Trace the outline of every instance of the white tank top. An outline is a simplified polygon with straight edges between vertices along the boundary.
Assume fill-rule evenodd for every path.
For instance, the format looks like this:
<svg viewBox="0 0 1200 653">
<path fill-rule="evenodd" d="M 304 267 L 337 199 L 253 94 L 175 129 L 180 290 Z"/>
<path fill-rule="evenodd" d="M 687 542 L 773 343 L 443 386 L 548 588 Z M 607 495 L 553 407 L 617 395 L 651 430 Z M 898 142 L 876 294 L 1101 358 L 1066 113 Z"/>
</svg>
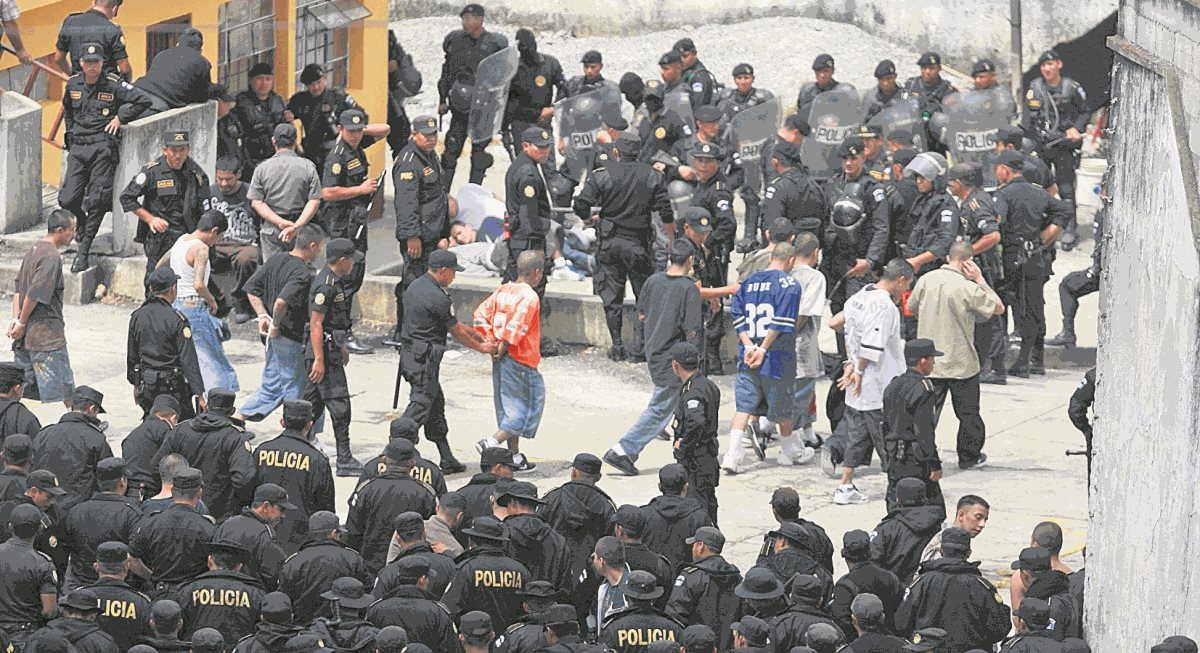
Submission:
<svg viewBox="0 0 1200 653">
<path fill-rule="evenodd" d="M 188 264 L 187 259 L 188 252 L 198 241 L 190 234 L 186 234 L 178 239 L 171 249 L 170 262 L 171 269 L 180 277 L 177 283 L 177 299 L 197 297 L 198 293 L 194 286 L 195 271 L 193 266 Z M 211 266 L 205 267 L 203 283 L 207 285 L 211 271 Z"/>
</svg>

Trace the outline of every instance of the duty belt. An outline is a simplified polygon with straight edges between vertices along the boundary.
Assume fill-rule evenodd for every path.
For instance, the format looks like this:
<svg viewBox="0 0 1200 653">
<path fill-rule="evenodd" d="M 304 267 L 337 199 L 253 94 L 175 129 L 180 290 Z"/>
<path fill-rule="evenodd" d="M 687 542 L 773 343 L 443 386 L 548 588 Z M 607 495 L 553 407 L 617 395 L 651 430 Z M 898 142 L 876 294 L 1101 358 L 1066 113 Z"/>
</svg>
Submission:
<svg viewBox="0 0 1200 653">
<path fill-rule="evenodd" d="M 103 132 L 96 134 L 91 134 L 76 136 L 72 134 L 69 138 L 71 144 L 90 144 L 104 142 L 114 139 L 115 137 Z"/>
</svg>

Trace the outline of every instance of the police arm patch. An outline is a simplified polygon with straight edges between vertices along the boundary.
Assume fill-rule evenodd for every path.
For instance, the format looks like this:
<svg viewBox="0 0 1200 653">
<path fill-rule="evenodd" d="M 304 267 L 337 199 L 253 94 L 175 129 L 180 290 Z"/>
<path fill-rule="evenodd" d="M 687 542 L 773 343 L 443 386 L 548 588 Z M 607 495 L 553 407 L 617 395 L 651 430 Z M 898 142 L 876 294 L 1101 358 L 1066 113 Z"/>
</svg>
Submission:
<svg viewBox="0 0 1200 653">
<path fill-rule="evenodd" d="M 533 198 L 535 195 L 535 188 L 531 185 L 527 185 L 524 189 L 524 195 L 528 198 Z"/>
<path fill-rule="evenodd" d="M 324 304 L 326 300 L 324 293 L 319 292 L 314 295 L 314 304 L 319 306 Z"/>
</svg>

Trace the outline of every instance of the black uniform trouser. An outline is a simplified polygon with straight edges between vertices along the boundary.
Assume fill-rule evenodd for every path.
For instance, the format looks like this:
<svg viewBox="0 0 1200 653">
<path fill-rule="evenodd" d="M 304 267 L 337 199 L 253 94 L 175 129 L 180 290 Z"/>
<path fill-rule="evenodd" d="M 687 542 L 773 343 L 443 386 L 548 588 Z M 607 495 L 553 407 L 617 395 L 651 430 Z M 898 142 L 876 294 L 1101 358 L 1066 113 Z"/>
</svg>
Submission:
<svg viewBox="0 0 1200 653">
<path fill-rule="evenodd" d="M 982 371 L 992 371 L 1003 377 L 1006 373 L 1005 362 L 1007 345 L 1006 314 L 993 316 L 981 323 L 976 324 L 974 343 Z"/>
<path fill-rule="evenodd" d="M 1069 205 L 1070 222 L 1064 231 L 1074 233 L 1077 223 L 1075 196 L 1076 186 L 1076 174 L 1079 163 L 1078 151 L 1072 148 L 1055 146 L 1048 149 L 1042 149 L 1039 153 L 1041 158 L 1052 171 L 1058 190 L 1059 197 Z"/>
<path fill-rule="evenodd" d="M 1046 330 L 1044 286 L 1048 280 L 1048 276 L 1021 276 L 1014 280 L 1020 284 L 1018 301 L 1015 303 L 1014 322 L 1021 337 L 1021 344 L 1015 366 L 1020 367 L 1043 365 L 1044 341 Z"/>
<path fill-rule="evenodd" d="M 890 440 L 886 443 L 887 467 L 887 486 L 885 498 L 887 511 L 890 513 L 899 507 L 896 495 L 896 487 L 903 478 L 916 478 L 922 480 L 925 484 L 926 505 L 935 505 L 940 507 L 945 518 L 945 501 L 939 482 L 930 480 L 930 475 L 934 470 L 931 464 L 914 460 L 912 455 L 913 443 L 906 441 Z"/>
<path fill-rule="evenodd" d="M 422 245 L 421 256 L 414 258 L 403 253 L 404 262 L 400 281 L 395 285 L 394 292 L 396 303 L 396 330 L 398 334 L 402 327 L 404 314 L 403 295 L 413 282 L 428 271 L 428 256 L 436 247 L 436 242 L 427 242 L 423 240 Z M 406 251 L 407 245 L 405 241 L 401 241 L 400 245 L 403 251 Z"/>
<path fill-rule="evenodd" d="M 678 462 L 685 467 L 687 479 L 689 486 L 687 496 L 696 500 L 705 508 L 714 526 L 718 525 L 718 503 L 716 493 L 716 489 L 719 484 L 719 462 L 716 455 L 707 453 L 695 453 L 687 455 L 686 460 L 682 454 L 676 456 Z"/>
<path fill-rule="evenodd" d="M 743 201 L 745 210 L 744 215 L 744 225 L 743 238 L 761 240 L 759 218 L 761 210 L 761 201 L 759 195 L 762 184 L 761 175 L 747 175 L 743 184 L 737 190 L 738 195 Z M 758 165 L 759 161 L 753 164 Z"/>
<path fill-rule="evenodd" d="M 417 341 L 403 345 L 400 352 L 401 373 L 410 386 L 409 402 L 404 411 L 404 416 L 414 420 L 417 424 L 424 427 L 425 438 L 434 443 L 447 443 L 448 425 L 445 414 L 445 400 L 439 377 L 441 361 L 446 347 Z"/>
<path fill-rule="evenodd" d="M 159 395 L 165 394 L 174 397 L 178 402 L 181 408 L 180 421 L 190 419 L 195 416 L 193 397 L 183 377 L 182 372 L 176 371 L 161 372 L 149 370 L 142 370 L 135 390 L 135 399 L 137 404 L 143 411 L 142 420 L 149 414 L 155 398 Z"/>
<path fill-rule="evenodd" d="M 411 123 L 407 117 L 406 112 L 400 99 L 389 93 L 387 107 L 387 123 L 390 129 L 387 141 L 394 158 L 407 143 L 411 135 Z"/>
<path fill-rule="evenodd" d="M 106 213 L 112 209 L 112 190 L 116 152 L 116 141 L 105 133 L 72 140 L 67 160 L 67 167 L 58 198 L 60 206 L 74 214 L 77 220 L 77 240 L 81 246 L 81 250 L 86 251 L 94 240 Z"/>
<path fill-rule="evenodd" d="M 632 286 L 634 297 L 639 298 L 642 287 L 653 272 L 652 258 L 645 242 L 620 235 L 602 240 L 596 258 L 598 268 L 593 277 L 594 287 L 603 304 L 607 326 L 614 346 L 620 346 L 624 343 L 622 333 L 626 284 L 627 280 Z M 634 338 L 630 351 L 641 354 L 644 347 L 642 322 L 638 319 L 634 323 Z"/>
<path fill-rule="evenodd" d="M 934 427 L 936 427 L 948 393 L 950 394 L 954 412 L 960 423 L 957 435 L 957 452 L 960 465 L 972 464 L 979 459 L 986 436 L 986 428 L 980 413 L 980 393 L 979 374 L 966 379 L 930 378 L 935 394 L 935 404 Z"/>
<path fill-rule="evenodd" d="M 1079 298 L 1097 292 L 1100 286 L 1100 280 L 1098 270 L 1092 266 L 1087 269 L 1076 271 L 1067 275 L 1060 284 L 1059 289 L 1060 300 L 1062 311 L 1064 329 L 1074 330 L 1074 321 L 1079 305 Z"/>
<path fill-rule="evenodd" d="M 444 151 L 441 159 L 444 188 L 448 193 L 452 184 L 455 170 L 458 160 L 469 137 L 468 132 L 469 113 L 451 110 L 451 119 L 444 141 Z M 485 159 L 487 142 L 471 142 L 471 152 L 470 159 L 471 163 L 469 183 L 482 184 L 486 172 L 491 163 Z"/>
<path fill-rule="evenodd" d="M 146 280 L 154 270 L 159 260 L 171 249 L 178 238 L 185 234 L 185 231 L 171 224 L 166 231 L 160 234 L 148 233 L 143 243 L 143 247 L 147 261 L 145 274 Z"/>
<path fill-rule="evenodd" d="M 312 370 L 314 359 L 311 353 L 305 356 L 306 365 L 301 398 L 312 403 L 314 421 L 318 421 L 327 408 L 331 419 L 335 438 L 340 458 L 343 451 L 349 454 L 351 411 L 350 392 L 339 345 L 334 342 L 326 342 L 325 353 L 325 372 L 321 381 L 313 384 L 308 375 Z"/>
</svg>

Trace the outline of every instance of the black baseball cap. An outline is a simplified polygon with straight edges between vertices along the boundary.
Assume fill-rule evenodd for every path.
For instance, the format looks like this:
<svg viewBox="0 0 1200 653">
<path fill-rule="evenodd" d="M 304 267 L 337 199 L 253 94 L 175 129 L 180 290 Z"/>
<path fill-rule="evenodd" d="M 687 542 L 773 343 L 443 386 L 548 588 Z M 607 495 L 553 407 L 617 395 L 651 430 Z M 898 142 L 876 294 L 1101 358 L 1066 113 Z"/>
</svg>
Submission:
<svg viewBox="0 0 1200 653">
<path fill-rule="evenodd" d="M 459 264 L 457 255 L 455 253 L 445 249 L 437 249 L 430 254 L 428 258 L 428 268 L 432 270 L 449 268 L 460 272 L 465 269 Z"/>
<path fill-rule="evenodd" d="M 772 507 L 778 509 L 789 509 L 797 512 L 800 508 L 800 504 L 798 492 L 793 487 L 780 487 L 773 491 L 769 504 Z"/>
<path fill-rule="evenodd" d="M 926 492 L 925 481 L 919 478 L 907 477 L 900 480 L 896 486 L 896 501 L 902 506 L 919 506 L 926 504 Z"/>
<path fill-rule="evenodd" d="M 1050 618 L 1050 610 L 1049 605 L 1045 600 L 1031 597 L 1024 597 L 1020 604 L 1014 612 L 1015 615 L 1033 626 L 1045 626 L 1049 624 Z"/>
<path fill-rule="evenodd" d="M 857 136 L 849 136 L 838 146 L 837 154 L 841 159 L 855 157 L 863 153 L 864 149 L 864 145 L 862 139 Z"/>
<path fill-rule="evenodd" d="M 502 464 L 514 469 L 520 466 L 514 460 L 512 452 L 506 447 L 485 447 L 481 452 L 481 467 L 489 469 L 498 464 Z"/>
<path fill-rule="evenodd" d="M 933 341 L 927 338 L 917 338 L 912 340 L 907 341 L 905 345 L 904 355 L 907 360 L 916 360 L 920 358 L 931 357 L 938 357 L 944 354 L 936 349 Z"/>
<path fill-rule="evenodd" d="M 487 613 L 480 611 L 472 611 L 465 614 L 460 618 L 459 629 L 460 633 L 474 637 L 478 637 L 490 635 L 494 632 L 491 618 Z"/>
<path fill-rule="evenodd" d="M 335 238 L 328 242 L 326 246 L 326 258 L 327 262 L 332 263 L 342 258 L 352 258 L 356 250 L 354 243 L 350 239 L 344 238 Z"/>
<path fill-rule="evenodd" d="M 402 627 L 396 626 L 388 626 L 378 631 L 375 637 L 375 648 L 382 653 L 403 653 L 413 650 L 404 648 L 408 645 L 408 639 L 406 631 Z"/>
<path fill-rule="evenodd" d="M 793 166 L 803 163 L 803 155 L 800 146 L 785 140 L 781 140 L 775 144 L 772 150 L 772 157 L 780 161 L 781 164 L 789 164 Z"/>
<path fill-rule="evenodd" d="M 622 506 L 614 513 L 614 520 L 616 524 L 620 526 L 629 537 L 638 538 L 642 537 L 645 533 L 649 520 L 644 510 L 637 506 L 627 504 Z"/>
<path fill-rule="evenodd" d="M 602 54 L 597 50 L 589 50 L 582 55 L 581 63 L 586 64 L 603 64 L 603 59 Z"/>
<path fill-rule="evenodd" d="M 338 123 L 341 128 L 351 130 L 361 130 L 365 128 L 367 123 L 366 113 L 358 109 L 346 109 L 340 114 Z"/>
<path fill-rule="evenodd" d="M 227 415 L 232 414 L 235 405 L 236 395 L 233 391 L 225 388 L 213 388 L 207 392 L 207 412 Z"/>
<path fill-rule="evenodd" d="M 66 494 L 66 490 L 61 487 L 59 480 L 53 472 L 43 469 L 31 471 L 27 479 L 27 487 L 33 487 L 46 492 L 53 496 L 61 496 Z"/>
<path fill-rule="evenodd" d="M 697 529 L 694 535 L 686 539 L 685 543 L 689 545 L 699 542 L 704 544 L 713 551 L 719 553 L 723 549 L 726 537 L 716 527 L 708 526 L 704 526 Z"/>
<path fill-rule="evenodd" d="M 311 402 L 301 399 L 285 401 L 283 407 L 283 418 L 287 421 L 297 421 L 302 419 L 310 422 L 313 418 L 313 407 Z"/>
<path fill-rule="evenodd" d="M 672 49 L 679 52 L 696 52 L 697 49 L 694 43 L 693 39 L 685 37 L 676 41 Z"/>
<path fill-rule="evenodd" d="M 736 586 L 734 591 L 737 596 L 744 599 L 757 599 L 766 600 L 778 598 L 784 594 L 784 589 L 777 576 L 771 569 L 764 567 L 755 567 L 747 571 L 741 583 Z"/>
<path fill-rule="evenodd" d="M 273 69 L 271 64 L 267 62 L 260 62 L 253 65 L 250 69 L 248 74 L 250 78 L 265 75 L 273 75 Z"/>
<path fill-rule="evenodd" d="M 1020 552 L 1018 560 L 1012 562 L 1010 567 L 1014 570 L 1022 570 L 1034 573 L 1041 573 L 1051 570 L 1051 556 L 1049 550 L 1041 547 L 1026 547 Z"/>
<path fill-rule="evenodd" d="M 749 75 L 753 76 L 755 74 L 753 66 L 748 63 L 739 63 L 732 69 L 732 76 L 736 77 L 743 75 Z"/>
<path fill-rule="evenodd" d="M 162 411 L 169 411 L 178 415 L 181 411 L 181 407 L 177 399 L 171 395 L 161 394 L 155 397 L 151 408 L 151 412 Z"/>
<path fill-rule="evenodd" d="M 834 59 L 832 55 L 825 53 L 821 53 L 813 60 L 812 68 L 814 71 L 818 71 L 833 68 L 835 65 Z"/>
<path fill-rule="evenodd" d="M 686 370 L 694 370 L 699 368 L 700 362 L 700 355 L 697 348 L 694 344 L 684 341 L 675 344 L 670 348 L 669 353 L 671 360 L 680 364 Z"/>
<path fill-rule="evenodd" d="M 784 120 L 784 124 L 790 128 L 799 132 L 806 137 L 811 135 L 811 126 L 804 117 L 798 114 L 791 114 Z"/>
<path fill-rule="evenodd" d="M 159 629 L 164 630 L 172 630 L 180 621 L 182 617 L 182 612 L 181 607 L 175 600 L 163 599 L 154 602 L 151 606 L 150 613 L 150 619 L 154 620 Z"/>
<path fill-rule="evenodd" d="M 289 501 L 288 493 L 285 489 L 278 485 L 273 483 L 264 483 L 256 488 L 253 498 L 253 503 L 268 502 L 274 504 L 285 510 L 296 510 L 297 506 Z"/>
<path fill-rule="evenodd" d="M 856 529 L 845 532 L 843 536 L 843 540 L 842 557 L 847 560 L 858 561 L 864 560 L 870 557 L 870 550 L 871 542 L 869 534 L 865 531 L 860 529 Z"/>
<path fill-rule="evenodd" d="M 165 266 L 155 269 L 147 278 L 146 283 L 150 290 L 154 292 L 164 292 L 175 286 L 179 276 L 170 268 Z"/>
<path fill-rule="evenodd" d="M 680 637 L 680 643 L 687 651 L 710 651 L 717 646 L 717 638 L 715 633 L 712 628 L 707 625 L 701 624 L 696 624 L 686 627 Z"/>
<path fill-rule="evenodd" d="M 24 368 L 21 364 L 11 361 L 0 362 L 0 381 L 7 387 L 24 383 Z"/>
<path fill-rule="evenodd" d="M 586 473 L 595 475 L 602 473 L 602 462 L 600 458 L 590 453 L 579 453 L 573 458 L 572 467 Z"/>
<path fill-rule="evenodd" d="M 403 536 L 419 536 L 425 527 L 425 522 L 421 515 L 414 511 L 405 511 L 396 516 L 393 520 L 393 530 Z"/>
<path fill-rule="evenodd" d="M 69 594 L 59 602 L 59 605 L 76 610 L 88 612 L 99 611 L 99 600 L 96 594 L 92 590 L 80 588 L 74 591 Z"/>
<path fill-rule="evenodd" d="M 290 147 L 295 144 L 297 137 L 297 132 L 295 126 L 289 123 L 281 123 L 273 128 L 273 137 L 278 147 Z"/>
<path fill-rule="evenodd" d="M 941 546 L 943 550 L 947 549 L 956 550 L 960 552 L 965 552 L 970 549 L 971 541 L 971 535 L 965 530 L 958 527 L 949 527 L 942 531 Z"/>
<path fill-rule="evenodd" d="M 999 165 L 1004 165 L 1019 172 L 1022 170 L 1024 163 L 1024 155 L 1015 150 L 1005 150 L 998 155 L 995 161 Z"/>
<path fill-rule="evenodd" d="M 260 616 L 264 622 L 282 625 L 289 625 L 293 616 L 293 609 L 290 597 L 282 592 L 271 592 L 264 596 L 260 609 Z"/>
<path fill-rule="evenodd" d="M 696 145 L 691 149 L 690 153 L 694 159 L 700 158 L 721 159 L 725 156 L 722 149 L 719 145 L 712 143 L 701 143 Z"/>
<path fill-rule="evenodd" d="M 81 51 L 79 59 L 84 62 L 91 61 L 104 61 L 105 57 L 103 49 L 101 45 L 93 42 L 84 44 Z"/>
<path fill-rule="evenodd" d="M 398 462 L 402 462 L 415 459 L 417 454 L 415 446 L 410 440 L 402 438 L 390 439 L 384 450 L 384 456 L 389 459 Z"/>
<path fill-rule="evenodd" d="M 997 131 L 996 140 L 1007 145 L 1012 145 L 1018 147 L 1022 144 L 1024 137 L 1024 133 L 1019 127 L 1013 126 L 1000 126 Z"/>
<path fill-rule="evenodd" d="M 751 646 L 766 646 L 769 642 L 772 631 L 771 626 L 761 619 L 757 617 L 747 615 L 731 625 L 732 630 L 741 634 L 748 642 Z"/>
<path fill-rule="evenodd" d="M 186 146 L 190 145 L 190 132 L 185 130 L 168 130 L 163 133 L 164 146 Z"/>
<path fill-rule="evenodd" d="M 955 164 L 949 168 L 947 175 L 947 180 L 958 180 L 966 183 L 972 186 L 977 186 L 980 172 L 979 168 L 974 164 L 964 162 Z"/>
<path fill-rule="evenodd" d="M 793 575 L 790 580 L 791 588 L 791 595 L 794 599 L 823 600 L 824 594 L 826 590 L 824 583 L 814 575 L 797 573 Z"/>
<path fill-rule="evenodd" d="M 781 216 L 773 219 L 766 227 L 769 232 L 771 240 L 776 243 L 787 242 L 797 233 L 794 223 L 790 219 Z"/>
<path fill-rule="evenodd" d="M 101 483 L 105 483 L 117 481 L 126 476 L 126 463 L 122 458 L 116 457 L 108 457 L 99 461 L 96 466 L 96 473 L 97 481 Z"/>
<path fill-rule="evenodd" d="M 540 148 L 552 146 L 553 140 L 549 130 L 535 126 L 531 126 L 522 131 L 521 136 L 522 142 L 528 143 Z"/>
<path fill-rule="evenodd" d="M 674 64 L 681 64 L 681 59 L 680 52 L 673 49 L 662 55 L 658 61 L 658 65 L 661 67 Z"/>
<path fill-rule="evenodd" d="M 389 439 L 403 438 L 411 441 L 417 439 L 420 426 L 416 421 L 411 418 L 405 416 L 401 416 L 391 421 L 389 425 Z"/>
<path fill-rule="evenodd" d="M 525 598 L 546 599 L 553 598 L 564 593 L 553 586 L 553 584 L 547 581 L 539 580 L 528 582 L 525 587 L 517 592 L 518 595 Z"/>
<path fill-rule="evenodd" d="M 1061 57 L 1057 51 L 1053 49 L 1042 52 L 1039 56 L 1037 62 L 1039 65 L 1048 61 L 1061 60 Z"/>
<path fill-rule="evenodd" d="M 211 628 L 202 628 L 193 632 L 192 639 L 192 649 L 193 653 L 223 653 L 225 650 L 225 641 L 223 636 L 218 630 Z M 288 649 L 289 653 L 294 650 L 291 647 L 291 640 L 288 641 Z M 314 651 L 310 648 L 305 648 L 304 651 Z"/>
<path fill-rule="evenodd" d="M 907 166 L 918 154 L 914 149 L 906 147 L 892 152 L 891 157 L 892 164 L 898 164 L 902 166 Z M 889 140 L 892 140 L 892 136 L 889 134 Z M 911 140 L 911 135 L 908 139 Z"/>
<path fill-rule="evenodd" d="M 696 108 L 693 113 L 694 119 L 703 122 L 719 122 L 724 114 L 716 105 L 708 104 Z"/>
<path fill-rule="evenodd" d="M 497 496 L 496 501 L 497 505 L 504 506 L 508 504 L 509 500 L 514 498 L 524 502 L 543 506 L 546 502 L 538 497 L 538 491 L 536 486 L 532 483 L 521 481 L 513 481 L 506 484 L 504 488 Z"/>
<path fill-rule="evenodd" d="M 308 63 L 302 70 L 300 77 L 300 83 L 307 85 L 317 81 L 319 79 L 324 75 L 324 70 L 318 63 Z"/>
<path fill-rule="evenodd" d="M 116 541 L 108 541 L 100 544 L 96 549 L 96 558 L 98 563 L 105 564 L 119 564 L 124 562 L 128 559 L 129 551 L 128 546 L 122 542 Z"/>
<path fill-rule="evenodd" d="M 917 65 L 923 67 L 928 66 L 941 65 L 941 57 L 939 53 L 930 51 L 922 54 L 917 63 Z"/>
<path fill-rule="evenodd" d="M 877 79 L 889 76 L 893 76 L 897 74 L 894 62 L 889 59 L 884 59 L 878 63 L 874 71 L 874 75 Z"/>
<path fill-rule="evenodd" d="M 197 489 L 203 487 L 203 476 L 202 471 L 191 467 L 183 469 L 176 473 L 173 482 L 173 487 L 184 490 L 191 489 Z"/>
<path fill-rule="evenodd" d="M 861 125 L 860 124 L 857 136 L 862 139 L 879 138 L 882 134 L 882 130 L 878 126 L 865 123 Z"/>
<path fill-rule="evenodd" d="M 336 529 L 345 533 L 347 529 L 342 525 L 340 519 L 336 513 L 329 511 L 317 511 L 308 517 L 308 526 L 307 531 L 310 533 L 319 533 L 323 534 L 328 533 Z"/>
<path fill-rule="evenodd" d="M 40 522 L 43 515 L 40 509 L 31 504 L 20 504 L 13 508 L 10 514 L 9 523 L 14 526 L 36 524 Z"/>
<path fill-rule="evenodd" d="M 574 606 L 569 604 L 558 603 L 552 605 L 545 613 L 544 623 L 549 626 L 572 623 L 577 621 L 577 612 Z"/>
<path fill-rule="evenodd" d="M 945 641 L 947 636 L 947 632 L 939 628 L 927 628 L 916 631 L 911 637 L 910 642 L 901 649 L 904 651 L 921 652 L 934 650 L 940 648 Z"/>
<path fill-rule="evenodd" d="M 79 401 L 81 400 L 89 402 L 95 405 L 100 413 L 105 413 L 102 403 L 104 395 L 90 386 L 83 385 L 75 387 L 72 396 L 73 401 Z"/>
<path fill-rule="evenodd" d="M 224 554 L 237 556 L 240 561 L 244 563 L 250 558 L 250 551 L 239 542 L 229 539 L 223 539 L 209 542 L 205 544 L 205 549 L 208 554 Z"/>
<path fill-rule="evenodd" d="M 769 531 L 768 536 L 775 537 L 783 537 L 794 545 L 800 547 L 804 545 L 808 535 L 805 529 L 801 525 L 790 521 L 779 524 L 775 529 Z"/>
<path fill-rule="evenodd" d="M 707 231 L 712 229 L 712 221 L 711 214 L 705 209 L 701 207 L 686 207 L 680 213 L 678 217 L 694 229 Z"/>
<path fill-rule="evenodd" d="M 687 476 L 685 468 L 681 465 L 677 463 L 670 463 L 659 469 L 659 487 L 665 491 L 669 490 L 673 491 L 677 491 L 682 488 L 687 481 Z"/>
<path fill-rule="evenodd" d="M 475 3 L 471 3 L 464 6 L 459 15 L 461 16 L 466 14 L 470 14 L 478 16 L 485 16 L 485 11 L 482 5 Z"/>
<path fill-rule="evenodd" d="M 28 462 L 33 454 L 33 448 L 30 436 L 18 433 L 10 435 L 4 439 L 3 450 L 4 460 L 10 464 L 16 465 Z"/>
<path fill-rule="evenodd" d="M 992 73 L 996 72 L 996 66 L 990 59 L 984 58 L 976 61 L 971 67 L 970 72 L 972 76 L 984 73 Z"/>
<path fill-rule="evenodd" d="M 307 632 L 296 635 L 288 639 L 284 647 L 284 653 L 333 653 L 337 650 L 330 647 L 321 637 L 316 634 Z M 193 648 L 195 648 L 195 639 L 196 635 L 193 635 Z"/>
<path fill-rule="evenodd" d="M 416 118 L 412 121 L 412 130 L 425 135 L 430 135 L 438 133 L 438 126 L 437 119 L 431 115 L 423 115 Z"/>
</svg>

